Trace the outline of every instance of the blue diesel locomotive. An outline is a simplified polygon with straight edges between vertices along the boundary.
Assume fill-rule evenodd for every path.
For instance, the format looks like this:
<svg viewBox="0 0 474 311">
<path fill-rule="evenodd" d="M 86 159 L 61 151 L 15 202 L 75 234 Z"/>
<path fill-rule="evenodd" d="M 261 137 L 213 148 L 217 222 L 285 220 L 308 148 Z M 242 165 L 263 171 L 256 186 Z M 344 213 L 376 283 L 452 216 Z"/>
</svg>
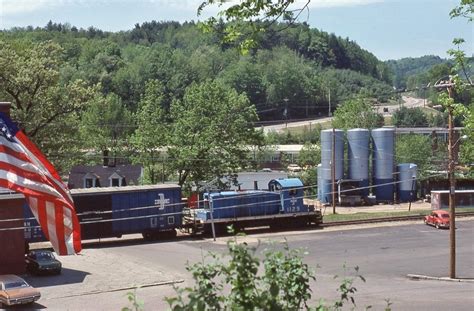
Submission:
<svg viewBox="0 0 474 311">
<path fill-rule="evenodd" d="M 305 205 L 303 201 L 304 194 L 303 185 L 300 179 L 296 178 L 290 178 L 286 179 L 274 179 L 269 182 L 269 191 L 263 191 L 254 190 L 244 191 L 229 191 L 209 193 L 204 193 L 204 208 L 192 210 L 191 217 L 197 224 L 196 226 L 208 233 L 211 229 L 212 222 L 219 233 L 225 231 L 228 225 L 233 225 L 235 229 L 240 229 L 248 227 L 269 226 L 274 229 L 289 227 L 299 227 L 314 224 L 316 225 L 322 222 L 321 212 L 312 206 Z"/>
</svg>

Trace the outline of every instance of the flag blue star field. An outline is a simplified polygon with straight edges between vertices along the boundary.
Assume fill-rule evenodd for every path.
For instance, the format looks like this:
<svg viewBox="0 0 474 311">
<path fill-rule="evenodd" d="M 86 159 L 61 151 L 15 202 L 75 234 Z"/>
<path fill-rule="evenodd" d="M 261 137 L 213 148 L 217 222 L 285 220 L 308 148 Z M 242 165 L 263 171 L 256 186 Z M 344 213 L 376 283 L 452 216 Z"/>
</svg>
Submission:
<svg viewBox="0 0 474 311">
<path fill-rule="evenodd" d="M 11 189 L 24 195 L 33 214 L 39 223 L 43 232 L 52 245 L 55 251 L 60 255 L 69 255 L 81 252 L 80 227 L 73 201 L 66 186 L 53 166 L 41 152 L 11 120 L 8 116 L 0 112 L 0 187 Z"/>
</svg>

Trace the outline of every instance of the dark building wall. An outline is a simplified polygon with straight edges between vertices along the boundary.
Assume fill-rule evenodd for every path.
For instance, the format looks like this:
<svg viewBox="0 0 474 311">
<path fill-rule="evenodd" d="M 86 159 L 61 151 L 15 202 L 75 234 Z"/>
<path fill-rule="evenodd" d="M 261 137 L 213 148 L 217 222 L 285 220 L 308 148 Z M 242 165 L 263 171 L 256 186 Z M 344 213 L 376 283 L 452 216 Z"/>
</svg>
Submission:
<svg viewBox="0 0 474 311">
<path fill-rule="evenodd" d="M 24 230 L 0 230 L 0 274 L 21 274 L 25 273 L 25 266 L 24 259 L 25 249 Z M 9 195 L 9 199 L 3 198 L 0 195 L 0 229 L 9 228 L 14 228 L 23 227 L 24 220 L 23 209 L 24 200 L 23 196 L 19 195 L 13 199 Z M 16 221 L 3 221 L 8 219 L 20 219 Z"/>
</svg>

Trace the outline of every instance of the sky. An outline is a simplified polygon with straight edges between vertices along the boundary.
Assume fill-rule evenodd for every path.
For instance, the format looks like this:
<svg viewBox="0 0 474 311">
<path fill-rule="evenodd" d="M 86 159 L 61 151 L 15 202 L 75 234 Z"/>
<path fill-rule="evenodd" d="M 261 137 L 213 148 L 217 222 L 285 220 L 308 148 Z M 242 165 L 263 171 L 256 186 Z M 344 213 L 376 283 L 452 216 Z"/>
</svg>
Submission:
<svg viewBox="0 0 474 311">
<path fill-rule="evenodd" d="M 450 10 L 460 3 L 460 0 L 311 0 L 308 11 L 301 14 L 300 21 L 306 21 L 312 27 L 355 41 L 363 48 L 382 60 L 429 55 L 437 55 L 447 59 L 446 51 L 453 48 L 452 42 L 453 38 L 464 38 L 466 42 L 463 48 L 468 56 L 472 56 L 474 43 L 473 23 L 464 18 L 450 19 L 449 14 Z M 44 27 L 50 20 L 56 23 L 68 23 L 79 28 L 87 28 L 91 26 L 106 31 L 131 30 L 135 24 L 153 20 L 160 21 L 195 21 L 218 13 L 218 7 L 207 8 L 202 16 L 198 18 L 196 9 L 203 0 L 0 0 L 0 29 L 9 29 L 13 27 L 39 26 Z M 301 6 L 305 0 L 297 0 Z"/>
</svg>

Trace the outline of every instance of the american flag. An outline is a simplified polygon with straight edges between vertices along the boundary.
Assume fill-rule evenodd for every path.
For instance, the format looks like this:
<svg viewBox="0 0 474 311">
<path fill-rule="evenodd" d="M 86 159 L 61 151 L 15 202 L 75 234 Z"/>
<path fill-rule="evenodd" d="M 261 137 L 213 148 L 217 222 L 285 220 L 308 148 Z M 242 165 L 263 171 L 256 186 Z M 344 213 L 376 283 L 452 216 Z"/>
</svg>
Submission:
<svg viewBox="0 0 474 311">
<path fill-rule="evenodd" d="M 8 116 L 0 112 L 0 187 L 11 189 L 24 195 L 33 214 L 39 223 L 45 236 L 51 243 L 55 251 L 60 255 L 70 255 L 81 252 L 80 227 L 79 222 L 74 208 L 74 204 L 66 186 L 53 166 L 41 152 L 11 120 Z"/>
</svg>

